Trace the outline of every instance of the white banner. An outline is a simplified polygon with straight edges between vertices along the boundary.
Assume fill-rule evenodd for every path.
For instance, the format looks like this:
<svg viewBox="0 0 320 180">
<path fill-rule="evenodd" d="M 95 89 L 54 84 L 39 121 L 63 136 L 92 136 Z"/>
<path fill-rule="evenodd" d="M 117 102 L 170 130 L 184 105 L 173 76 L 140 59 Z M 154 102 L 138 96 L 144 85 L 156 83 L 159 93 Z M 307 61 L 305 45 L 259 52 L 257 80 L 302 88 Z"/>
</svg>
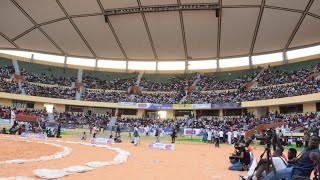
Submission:
<svg viewBox="0 0 320 180">
<path fill-rule="evenodd" d="M 26 137 L 30 138 L 43 139 L 47 138 L 47 135 L 45 134 L 41 134 L 31 133 L 27 133 L 23 132 L 20 136 L 21 137 Z"/>
<path fill-rule="evenodd" d="M 92 144 L 114 144 L 115 143 L 113 139 L 101 138 L 92 138 L 91 141 Z"/>
<path fill-rule="evenodd" d="M 165 150 L 175 150 L 174 144 L 170 144 L 154 143 L 149 143 L 148 146 L 148 148 L 152 149 Z"/>
<path fill-rule="evenodd" d="M 211 104 L 192 104 L 192 108 L 195 109 L 211 109 Z"/>
</svg>

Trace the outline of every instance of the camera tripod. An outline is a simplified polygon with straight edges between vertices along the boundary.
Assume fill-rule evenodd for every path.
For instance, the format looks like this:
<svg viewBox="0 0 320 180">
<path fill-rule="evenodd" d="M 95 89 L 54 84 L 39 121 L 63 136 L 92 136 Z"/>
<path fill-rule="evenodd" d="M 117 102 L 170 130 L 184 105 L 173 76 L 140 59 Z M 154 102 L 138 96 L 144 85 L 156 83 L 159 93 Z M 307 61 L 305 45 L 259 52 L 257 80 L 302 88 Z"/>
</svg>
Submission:
<svg viewBox="0 0 320 180">
<path fill-rule="evenodd" d="M 274 166 L 271 156 L 271 143 L 269 142 L 268 141 L 267 146 L 264 151 L 260 156 L 260 161 L 259 161 L 257 166 L 254 170 L 253 174 L 250 176 L 249 176 L 248 180 L 251 180 L 253 176 L 254 176 L 258 169 L 262 164 L 265 164 L 261 162 L 263 161 L 262 160 L 266 153 L 267 159 L 266 157 L 267 163 L 266 161 L 267 165 L 267 170 L 266 170 L 269 174 L 270 170 L 270 169 L 271 164 L 273 168 Z M 276 173 L 275 167 L 274 169 L 274 173 Z"/>
</svg>

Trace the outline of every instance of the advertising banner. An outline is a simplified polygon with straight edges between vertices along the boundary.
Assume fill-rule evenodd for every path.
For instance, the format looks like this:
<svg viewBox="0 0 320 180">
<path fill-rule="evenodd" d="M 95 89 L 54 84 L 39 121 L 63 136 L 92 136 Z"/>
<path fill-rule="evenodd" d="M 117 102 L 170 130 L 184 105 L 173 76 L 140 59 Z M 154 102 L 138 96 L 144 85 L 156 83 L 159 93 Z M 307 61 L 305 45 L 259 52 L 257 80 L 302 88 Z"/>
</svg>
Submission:
<svg viewBox="0 0 320 180">
<path fill-rule="evenodd" d="M 148 148 L 152 149 L 165 150 L 175 150 L 174 144 L 170 144 L 154 143 L 149 143 L 148 146 Z"/>
<path fill-rule="evenodd" d="M 24 133 L 24 132 L 19 136 L 22 137 L 26 137 L 30 138 L 43 139 L 47 138 L 47 135 L 46 134 L 42 134 L 30 133 Z"/>
<path fill-rule="evenodd" d="M 192 108 L 195 109 L 211 109 L 211 104 L 192 104 Z"/>
<path fill-rule="evenodd" d="M 162 104 L 146 103 L 137 103 L 137 108 L 142 109 L 151 109 L 155 110 L 162 109 L 173 109 L 173 108 L 172 104 Z"/>
<path fill-rule="evenodd" d="M 173 109 L 191 109 L 192 108 L 192 104 L 173 104 Z"/>
<path fill-rule="evenodd" d="M 239 103 L 218 103 L 214 104 L 211 104 L 211 108 L 214 109 L 232 109 L 241 108 L 241 104 Z"/>
<path fill-rule="evenodd" d="M 195 136 L 203 136 L 204 130 L 205 129 L 197 129 L 187 128 L 185 129 L 184 130 L 184 135 L 188 136 L 192 136 L 190 135 Z"/>
<path fill-rule="evenodd" d="M 139 129 L 139 133 L 143 134 L 147 132 L 148 132 L 149 137 L 150 136 L 154 136 L 156 131 L 155 128 L 143 127 L 139 127 L 141 128 L 137 128 Z M 173 131 L 172 128 L 161 128 L 160 131 L 160 136 L 167 136 L 171 135 Z"/>
<path fill-rule="evenodd" d="M 101 138 L 92 138 L 91 141 L 92 144 L 114 144 L 114 140 L 113 139 Z"/>
<path fill-rule="evenodd" d="M 118 104 L 120 107 L 127 108 L 125 107 L 130 108 L 136 108 L 137 107 L 137 103 L 133 102 L 118 102 Z"/>
<path fill-rule="evenodd" d="M 0 119 L 0 124 L 5 125 L 10 125 L 11 124 L 11 120 L 9 119 Z"/>
<path fill-rule="evenodd" d="M 147 109 L 156 109 L 154 110 L 161 109 L 173 109 L 173 105 L 171 104 L 151 104 L 151 106 Z"/>
<path fill-rule="evenodd" d="M 151 108 L 149 107 L 153 104 L 151 103 L 137 103 L 136 106 L 137 108 L 142 109 L 146 109 Z"/>
</svg>

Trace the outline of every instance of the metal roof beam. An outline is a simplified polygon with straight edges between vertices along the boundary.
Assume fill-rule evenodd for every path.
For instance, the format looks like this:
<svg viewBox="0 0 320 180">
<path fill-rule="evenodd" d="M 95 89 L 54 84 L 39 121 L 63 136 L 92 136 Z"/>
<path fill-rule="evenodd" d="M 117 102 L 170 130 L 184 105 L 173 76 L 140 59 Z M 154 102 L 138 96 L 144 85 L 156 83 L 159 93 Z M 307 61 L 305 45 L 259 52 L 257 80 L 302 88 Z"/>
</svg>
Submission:
<svg viewBox="0 0 320 180">
<path fill-rule="evenodd" d="M 27 17 L 34 25 L 35 26 L 41 31 L 43 35 L 47 37 L 50 42 L 64 55 L 66 55 L 66 54 L 58 44 L 43 30 L 35 21 L 15 0 L 11 0 L 12 3 Z"/>
<path fill-rule="evenodd" d="M 1 32 L 0 31 L 0 35 L 14 46 L 19 49 L 21 48 L 13 41 L 11 39 Z"/>
<path fill-rule="evenodd" d="M 105 17 L 105 20 L 108 22 L 106 22 L 109 26 L 109 27 L 111 30 L 116 41 L 117 41 L 118 45 L 122 52 L 124 57 L 125 57 L 126 60 L 128 60 L 128 58 L 124 49 L 114 29 L 111 22 L 108 17 L 102 4 L 100 0 L 97 0 L 97 2 L 101 10 Z"/>
<path fill-rule="evenodd" d="M 300 27 L 308 12 L 314 1 L 315 0 L 310 0 L 307 6 L 298 22 L 287 43 L 284 49 L 284 51 L 288 51 L 287 50 L 289 47 L 296 34 Z"/>
<path fill-rule="evenodd" d="M 262 0 L 259 13 L 255 29 L 254 34 L 251 45 L 249 53 L 249 56 L 252 56 L 255 44 L 259 29 L 263 13 L 266 0 Z"/>
<path fill-rule="evenodd" d="M 220 51 L 221 41 L 221 29 L 222 23 L 221 25 L 222 21 L 222 8 L 219 10 L 216 9 L 215 11 L 219 11 L 220 12 L 216 12 L 216 15 L 220 16 L 218 18 L 218 24 L 217 39 L 217 55 L 216 55 L 218 59 L 220 58 L 220 54 L 221 50 Z M 219 0 L 219 4 L 221 8 L 222 2 L 222 0 Z"/>
<path fill-rule="evenodd" d="M 70 23 L 71 23 L 73 27 L 76 31 L 82 40 L 90 51 L 94 57 L 95 58 L 97 58 L 97 55 L 96 54 L 88 42 L 82 34 L 81 32 L 72 19 L 69 15 L 68 13 L 63 6 L 60 1 L 61 0 L 56 0 L 57 3 L 68 19 Z"/>
<path fill-rule="evenodd" d="M 185 58 L 186 60 L 190 59 L 189 55 L 188 54 L 187 44 L 186 39 L 185 30 L 183 17 L 182 10 L 179 10 L 180 23 L 182 35 L 183 43 Z M 181 3 L 180 0 L 177 0 L 177 3 L 179 7 L 181 7 Z"/>
<path fill-rule="evenodd" d="M 155 47 L 153 41 L 150 31 L 145 15 L 145 13 L 143 12 L 141 12 L 142 17 L 144 22 L 145 28 L 148 35 L 149 41 L 152 48 L 153 53 L 156 60 L 158 59 L 158 58 Z M 139 0 L 137 0 L 139 7 L 140 8 L 142 8 L 141 1 Z"/>
</svg>

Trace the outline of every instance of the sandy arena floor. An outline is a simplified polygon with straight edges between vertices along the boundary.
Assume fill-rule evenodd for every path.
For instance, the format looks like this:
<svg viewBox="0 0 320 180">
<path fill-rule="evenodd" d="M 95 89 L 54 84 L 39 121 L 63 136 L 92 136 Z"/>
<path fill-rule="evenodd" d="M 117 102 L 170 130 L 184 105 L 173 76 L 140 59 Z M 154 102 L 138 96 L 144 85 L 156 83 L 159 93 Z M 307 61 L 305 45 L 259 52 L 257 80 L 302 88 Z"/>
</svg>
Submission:
<svg viewBox="0 0 320 180">
<path fill-rule="evenodd" d="M 111 145 L 113 147 L 118 147 L 131 153 L 131 155 L 126 163 L 122 164 L 102 167 L 83 173 L 72 174 L 60 179 L 105 179 L 138 180 L 169 180 L 173 179 L 194 180 L 212 180 L 216 179 L 227 180 L 235 180 L 239 179 L 239 175 L 245 175 L 247 172 L 230 171 L 227 169 L 230 165 L 228 157 L 231 152 L 232 154 L 234 147 L 222 144 L 220 148 L 215 148 L 213 144 L 188 143 L 178 142 L 175 146 L 176 150 L 172 151 L 156 150 L 147 148 L 148 142 L 143 141 L 139 146 L 134 146 L 128 142 Z M 111 161 L 118 153 L 104 148 L 85 146 L 77 144 L 69 144 L 61 142 L 57 144 L 72 148 L 72 153 L 68 156 L 61 159 L 38 162 L 33 162 L 22 164 L 14 164 L 0 165 L 0 178 L 15 176 L 25 176 L 33 178 L 37 178 L 31 171 L 42 168 L 53 169 L 62 169 L 70 166 L 79 165 L 85 165 L 86 162 L 95 161 Z M 20 142 L 0 139 L 0 162 L 12 159 L 22 159 L 36 158 L 45 155 L 50 155 L 63 150 L 62 148 L 28 142 Z M 72 138 L 63 138 L 62 141 L 76 141 L 80 142 L 80 140 Z M 262 153 L 262 149 L 258 149 L 254 151 L 256 157 Z M 17 136 L 9 136 L 19 139 L 21 139 Z M 0 138 L 9 137 L 0 135 Z M 90 142 L 88 139 L 86 142 Z"/>
</svg>

